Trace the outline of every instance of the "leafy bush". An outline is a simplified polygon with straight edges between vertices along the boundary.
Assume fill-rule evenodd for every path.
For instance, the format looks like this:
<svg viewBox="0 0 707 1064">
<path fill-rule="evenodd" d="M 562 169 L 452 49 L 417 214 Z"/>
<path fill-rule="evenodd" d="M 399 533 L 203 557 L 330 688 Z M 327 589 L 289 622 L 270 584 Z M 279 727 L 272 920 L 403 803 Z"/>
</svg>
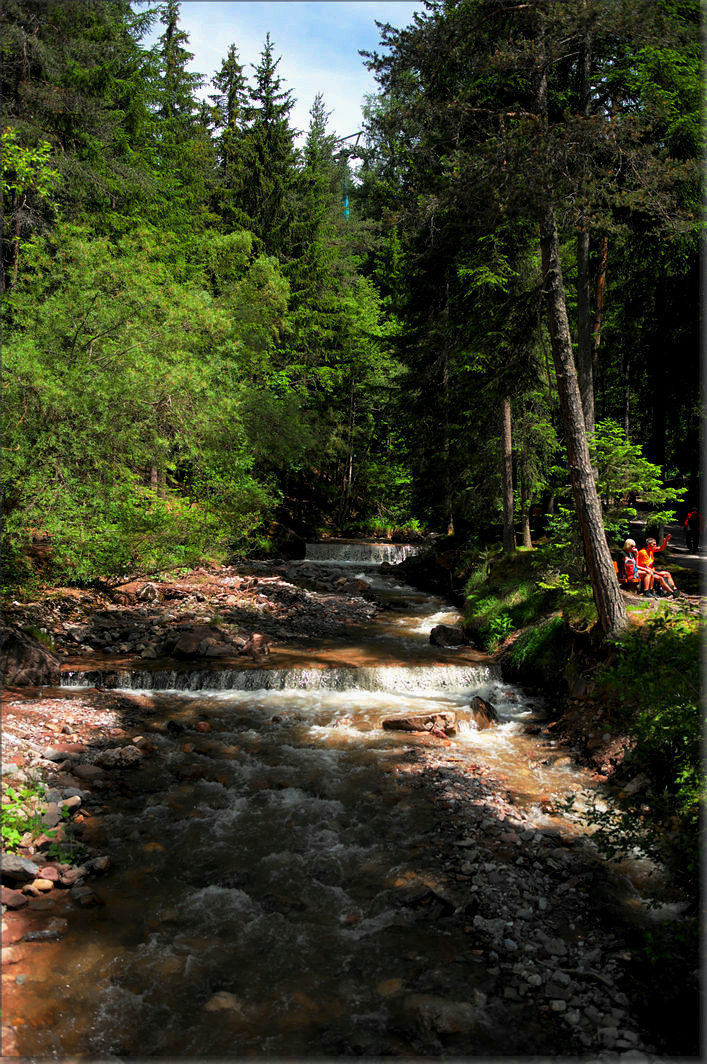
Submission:
<svg viewBox="0 0 707 1064">
<path fill-rule="evenodd" d="M 662 800 L 664 816 L 677 816 L 678 824 L 672 840 L 675 859 L 687 875 L 696 876 L 698 871 L 700 817 L 706 796 L 702 741 L 705 716 L 700 708 L 700 658 L 703 624 L 700 619 L 663 611 L 640 626 L 628 629 L 616 645 L 613 660 L 597 674 L 597 690 L 604 700 L 611 702 L 624 725 L 639 740 L 634 757 L 649 773 Z"/>
</svg>

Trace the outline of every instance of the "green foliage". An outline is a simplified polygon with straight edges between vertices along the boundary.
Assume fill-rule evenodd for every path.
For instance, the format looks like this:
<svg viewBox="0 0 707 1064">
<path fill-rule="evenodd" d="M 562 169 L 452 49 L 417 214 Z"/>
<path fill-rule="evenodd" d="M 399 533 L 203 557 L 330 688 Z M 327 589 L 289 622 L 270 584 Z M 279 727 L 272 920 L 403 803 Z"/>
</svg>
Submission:
<svg viewBox="0 0 707 1064">
<path fill-rule="evenodd" d="M 607 531 L 621 534 L 626 528 L 627 521 L 636 516 L 636 508 L 629 505 L 631 497 L 639 496 L 644 503 L 649 503 L 652 508 L 646 519 L 646 523 L 666 523 L 674 520 L 676 511 L 664 508 L 670 503 L 675 503 L 685 496 L 686 489 L 677 487 L 668 488 L 664 485 L 660 467 L 646 460 L 641 445 L 631 443 L 626 437 L 625 431 L 615 422 L 610 419 L 604 419 L 596 423 L 594 436 L 590 446 L 593 461 L 598 471 L 598 488 L 604 512 L 604 524 Z"/>
<path fill-rule="evenodd" d="M 248 235 L 200 239 L 191 246 L 145 228 L 113 243 L 67 225 L 51 240 L 35 241 L 26 254 L 34 269 L 20 281 L 8 304 L 13 323 L 5 344 L 4 428 L 6 461 L 2 473 L 9 557 L 13 563 L 39 529 L 51 538 L 51 569 L 65 579 L 88 580 L 100 575 L 194 563 L 206 552 L 222 552 L 256 527 L 275 500 L 267 470 L 302 448 L 296 430 L 283 435 L 278 453 L 275 434 L 263 439 L 258 412 L 293 427 L 299 418 L 287 381 L 272 363 L 273 344 L 287 307 L 287 284 L 272 259 L 251 257 Z"/>
<path fill-rule="evenodd" d="M 0 817 L 3 851 L 16 852 L 28 841 L 35 841 L 41 834 L 52 840 L 44 851 L 47 858 L 76 863 L 87 853 L 86 847 L 77 840 L 74 827 L 70 822 L 70 813 L 66 806 L 60 805 L 62 819 L 61 830 L 63 838 L 59 838 L 59 830 L 46 828 L 41 820 L 46 811 L 46 799 L 47 789 L 45 783 L 29 780 L 18 790 L 8 784 L 3 787 L 3 800 Z"/>
<path fill-rule="evenodd" d="M 28 785 L 16 790 L 11 785 L 6 786 L 3 793 L 6 801 L 3 801 L 1 813 L 1 831 L 4 851 L 17 852 L 26 833 L 35 838 L 44 832 L 41 820 L 44 811 L 42 801 L 46 793 L 46 788 L 42 785 Z"/>
<path fill-rule="evenodd" d="M 10 126 L 2 130 L 2 173 L 3 193 L 22 198 L 31 188 L 41 199 L 51 199 L 52 193 L 60 184 L 60 174 L 50 166 L 51 145 L 45 141 L 32 148 L 23 146 L 17 142 L 17 131 Z"/>
</svg>

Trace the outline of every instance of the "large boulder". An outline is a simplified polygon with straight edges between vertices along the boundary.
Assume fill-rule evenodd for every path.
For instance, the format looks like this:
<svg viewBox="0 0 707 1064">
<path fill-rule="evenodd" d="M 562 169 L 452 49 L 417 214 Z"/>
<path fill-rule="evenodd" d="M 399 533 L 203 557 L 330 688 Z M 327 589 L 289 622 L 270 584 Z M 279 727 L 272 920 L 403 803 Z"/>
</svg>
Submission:
<svg viewBox="0 0 707 1064">
<path fill-rule="evenodd" d="M 430 644 L 443 647 L 454 647 L 463 645 L 468 642 L 467 638 L 461 627 L 439 624 L 432 628 L 430 635 Z"/>
<path fill-rule="evenodd" d="M 14 625 L 3 625 L 1 630 L 2 640 L 2 662 L 3 682 L 6 687 L 23 686 L 35 686 L 58 685 L 60 676 L 59 659 L 40 642 Z"/>
<path fill-rule="evenodd" d="M 454 711 L 438 711 L 424 714 L 411 714 L 404 716 L 384 718 L 381 723 L 383 730 L 416 731 L 454 733 L 456 726 L 456 715 Z"/>
<path fill-rule="evenodd" d="M 498 723 L 498 715 L 494 706 L 490 703 L 479 696 L 474 696 L 470 704 L 471 714 L 471 723 L 480 731 L 496 726 Z"/>
<path fill-rule="evenodd" d="M 270 539 L 279 557 L 292 560 L 304 559 L 306 552 L 306 540 L 292 528 L 280 522 L 273 522 L 268 530 Z"/>
</svg>

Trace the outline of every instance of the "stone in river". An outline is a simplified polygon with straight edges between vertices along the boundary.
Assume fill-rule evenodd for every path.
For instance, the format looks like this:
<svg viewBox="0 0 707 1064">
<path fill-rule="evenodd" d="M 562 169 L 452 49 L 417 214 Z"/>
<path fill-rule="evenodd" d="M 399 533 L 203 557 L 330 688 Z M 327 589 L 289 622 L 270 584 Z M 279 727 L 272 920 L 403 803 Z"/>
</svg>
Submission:
<svg viewBox="0 0 707 1064">
<path fill-rule="evenodd" d="M 96 765 L 88 764 L 82 764 L 72 768 L 72 774 L 80 779 L 89 780 L 95 780 L 101 778 L 104 774 L 103 769 Z"/>
<path fill-rule="evenodd" d="M 460 627 L 450 626 L 441 624 L 433 627 L 430 633 L 430 644 L 443 647 L 450 647 L 465 645 L 468 641 L 466 635 Z"/>
<path fill-rule="evenodd" d="M 456 712 L 446 710 L 422 714 L 410 714 L 405 716 L 384 718 L 381 723 L 382 728 L 386 730 L 415 731 L 442 731 L 453 734 L 456 726 Z"/>
<path fill-rule="evenodd" d="M 471 710 L 472 722 L 476 725 L 476 729 L 480 731 L 496 726 L 498 722 L 498 716 L 494 706 L 479 696 L 475 696 L 472 700 L 470 706 Z"/>
</svg>

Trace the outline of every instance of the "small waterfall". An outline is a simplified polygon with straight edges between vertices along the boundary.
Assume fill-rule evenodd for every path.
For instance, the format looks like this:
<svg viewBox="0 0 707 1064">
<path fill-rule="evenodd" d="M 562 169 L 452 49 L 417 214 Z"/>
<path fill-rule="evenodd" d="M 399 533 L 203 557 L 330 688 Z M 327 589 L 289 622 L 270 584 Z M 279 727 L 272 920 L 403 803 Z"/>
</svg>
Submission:
<svg viewBox="0 0 707 1064">
<path fill-rule="evenodd" d="M 307 543 L 305 560 L 313 562 L 329 562 L 333 564 L 349 563 L 379 565 L 384 562 L 396 564 L 421 551 L 421 545 L 405 544 L 329 541 L 326 542 Z"/>
<path fill-rule="evenodd" d="M 126 670 L 78 672 L 66 672 L 62 678 L 62 686 L 77 687 L 103 686 L 122 689 L 149 690 L 200 690 L 233 691 L 280 690 L 381 691 L 395 693 L 443 690 L 453 692 L 478 687 L 500 677 L 497 666 L 449 665 L 430 666 L 412 666 L 346 667 L 326 669 L 311 668 L 219 670 L 188 669 L 174 670 Z"/>
</svg>

